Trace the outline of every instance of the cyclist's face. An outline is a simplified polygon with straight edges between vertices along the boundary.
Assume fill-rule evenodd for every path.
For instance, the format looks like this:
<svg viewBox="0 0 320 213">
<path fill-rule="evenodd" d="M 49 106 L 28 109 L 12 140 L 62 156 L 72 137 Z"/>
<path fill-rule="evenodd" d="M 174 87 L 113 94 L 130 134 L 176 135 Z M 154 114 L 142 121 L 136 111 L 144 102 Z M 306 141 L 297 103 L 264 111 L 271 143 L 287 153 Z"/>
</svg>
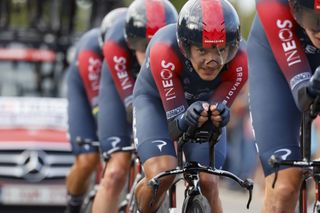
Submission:
<svg viewBox="0 0 320 213">
<path fill-rule="evenodd" d="M 226 58 L 223 56 L 227 53 L 222 49 L 214 48 L 203 48 L 192 45 L 190 51 L 190 57 L 189 59 L 192 64 L 193 67 L 202 80 L 210 81 L 216 78 L 220 71 L 223 66 L 224 62 L 223 58 Z"/>
<path fill-rule="evenodd" d="M 320 48 L 320 32 L 317 32 L 313 30 L 307 29 L 305 29 L 306 32 L 309 38 L 313 44 L 316 48 Z"/>
<path fill-rule="evenodd" d="M 142 65 L 145 59 L 145 51 L 135 50 L 136 57 L 139 64 Z"/>
</svg>

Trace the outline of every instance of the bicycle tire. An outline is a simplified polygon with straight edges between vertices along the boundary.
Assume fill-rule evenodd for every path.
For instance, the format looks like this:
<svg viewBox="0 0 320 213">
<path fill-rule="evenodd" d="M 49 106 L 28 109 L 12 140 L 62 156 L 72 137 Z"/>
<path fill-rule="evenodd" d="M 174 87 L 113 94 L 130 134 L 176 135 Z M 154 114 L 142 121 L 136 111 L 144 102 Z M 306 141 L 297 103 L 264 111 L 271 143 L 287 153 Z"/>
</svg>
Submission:
<svg viewBox="0 0 320 213">
<path fill-rule="evenodd" d="M 130 213 L 138 213 L 138 208 L 136 203 L 134 199 L 129 205 L 128 208 L 129 208 L 128 211 Z"/>
<path fill-rule="evenodd" d="M 209 204 L 206 198 L 201 194 L 199 194 L 192 196 L 188 196 L 185 200 L 183 204 L 182 212 L 185 213 L 211 213 L 211 209 Z"/>
<path fill-rule="evenodd" d="M 80 213 L 92 213 L 92 210 L 93 202 L 97 192 L 97 188 L 95 188 L 93 189 L 87 193 L 84 200 L 80 210 Z"/>
</svg>

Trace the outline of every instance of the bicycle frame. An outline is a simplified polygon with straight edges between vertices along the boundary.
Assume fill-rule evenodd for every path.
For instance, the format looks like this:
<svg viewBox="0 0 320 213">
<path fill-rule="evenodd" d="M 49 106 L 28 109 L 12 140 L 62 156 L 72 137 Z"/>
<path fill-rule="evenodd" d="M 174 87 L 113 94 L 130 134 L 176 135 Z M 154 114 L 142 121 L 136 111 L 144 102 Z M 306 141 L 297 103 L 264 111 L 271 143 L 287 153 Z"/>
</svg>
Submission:
<svg viewBox="0 0 320 213">
<path fill-rule="evenodd" d="M 187 182 L 188 187 L 185 187 L 184 205 L 189 198 L 194 195 L 201 194 L 201 190 L 199 182 L 200 181 L 199 174 L 201 172 L 207 173 L 213 175 L 222 176 L 230 178 L 238 183 L 242 187 L 246 188 L 249 192 L 249 197 L 247 205 L 248 209 L 252 198 L 253 183 L 250 179 L 242 180 L 238 177 L 232 173 L 227 171 L 222 170 L 214 168 L 214 147 L 220 136 L 220 132 L 221 130 L 208 137 L 205 136 L 206 132 L 200 132 L 197 136 L 193 137 L 194 133 L 194 130 L 190 130 L 185 133 L 179 138 L 177 150 L 178 166 L 176 169 L 171 170 L 160 173 L 154 177 L 149 181 L 149 184 L 152 188 L 155 196 L 160 185 L 160 180 L 162 177 L 182 174 L 185 182 Z M 189 142 L 194 143 L 198 143 L 209 142 L 210 162 L 210 167 L 204 166 L 196 162 L 183 162 L 183 154 L 182 150 L 184 144 Z M 173 186 L 175 187 L 176 181 Z"/>
<path fill-rule="evenodd" d="M 299 167 L 303 169 L 303 181 L 300 189 L 299 204 L 299 213 L 307 213 L 307 180 L 312 177 L 315 182 L 316 187 L 316 191 L 315 202 L 313 212 L 316 210 L 317 213 L 320 213 L 320 198 L 318 193 L 318 189 L 320 189 L 320 161 L 311 161 L 311 128 L 313 120 L 315 119 L 320 111 L 319 107 L 315 103 L 319 103 L 319 97 L 317 97 L 314 102 L 311 106 L 310 110 L 303 112 L 302 117 L 301 133 L 300 138 L 300 143 L 302 160 L 284 160 L 274 155 L 271 156 L 269 161 L 270 165 L 276 168 L 275 177 L 273 183 L 273 188 L 277 180 L 278 174 L 278 170 L 280 166 L 284 166 Z"/>
</svg>

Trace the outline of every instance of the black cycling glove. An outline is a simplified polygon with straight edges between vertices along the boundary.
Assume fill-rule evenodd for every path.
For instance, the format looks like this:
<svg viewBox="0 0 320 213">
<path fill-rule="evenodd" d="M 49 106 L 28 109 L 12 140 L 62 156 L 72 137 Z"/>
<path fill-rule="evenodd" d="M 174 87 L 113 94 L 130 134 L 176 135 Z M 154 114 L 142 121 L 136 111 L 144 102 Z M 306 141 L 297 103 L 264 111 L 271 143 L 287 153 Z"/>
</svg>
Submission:
<svg viewBox="0 0 320 213">
<path fill-rule="evenodd" d="M 222 119 L 222 120 L 219 125 L 219 127 L 223 127 L 227 125 L 230 119 L 230 110 L 228 106 L 222 103 L 218 103 L 217 107 L 217 111 L 219 112 Z"/>
<path fill-rule="evenodd" d="M 315 71 L 311 78 L 309 82 L 310 83 L 307 89 L 307 90 L 311 97 L 315 98 L 316 96 L 320 96 L 320 65 Z"/>
<path fill-rule="evenodd" d="M 189 127 L 197 127 L 198 123 L 198 120 L 202 111 L 204 110 L 202 104 L 203 106 L 203 102 L 201 101 L 197 101 L 193 103 L 192 103 L 187 109 L 184 114 L 180 115 L 177 119 L 178 128 L 182 131 L 185 132 L 188 128 Z"/>
<path fill-rule="evenodd" d="M 300 111 L 305 111 L 310 109 L 310 105 L 313 103 L 314 99 L 318 96 L 320 96 L 320 67 L 318 67 L 315 71 L 311 78 L 307 81 L 302 82 L 293 90 L 292 91 L 295 102 Z"/>
</svg>

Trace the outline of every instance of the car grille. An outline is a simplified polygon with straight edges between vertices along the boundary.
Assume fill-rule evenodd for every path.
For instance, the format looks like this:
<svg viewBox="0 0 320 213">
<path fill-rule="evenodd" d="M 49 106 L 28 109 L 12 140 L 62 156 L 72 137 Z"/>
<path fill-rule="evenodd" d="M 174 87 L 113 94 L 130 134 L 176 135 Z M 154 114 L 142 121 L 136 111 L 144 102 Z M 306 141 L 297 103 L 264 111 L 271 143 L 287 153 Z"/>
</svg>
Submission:
<svg viewBox="0 0 320 213">
<path fill-rule="evenodd" d="M 74 160 L 74 158 L 71 151 L 67 151 L 62 149 L 33 149 L 0 149 L 0 178 L 2 179 L 6 178 L 15 179 L 22 179 L 26 180 L 30 182 L 38 182 L 46 179 L 60 179 L 64 178 L 72 165 Z"/>
</svg>

